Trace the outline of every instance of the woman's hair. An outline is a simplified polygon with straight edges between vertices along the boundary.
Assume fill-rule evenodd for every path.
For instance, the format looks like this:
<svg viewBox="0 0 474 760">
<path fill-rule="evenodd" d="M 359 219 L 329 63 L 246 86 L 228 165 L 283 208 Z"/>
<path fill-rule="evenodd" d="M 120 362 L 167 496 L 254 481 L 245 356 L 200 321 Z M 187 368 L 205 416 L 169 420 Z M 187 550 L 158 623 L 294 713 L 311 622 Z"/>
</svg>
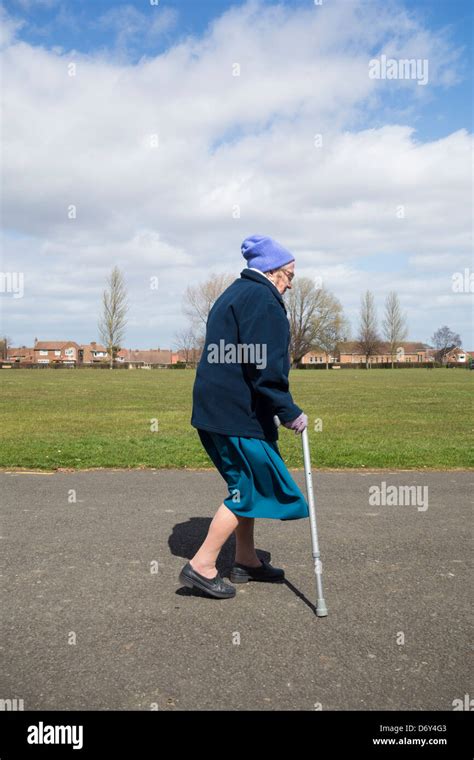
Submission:
<svg viewBox="0 0 474 760">
<path fill-rule="evenodd" d="M 285 267 L 280 267 L 276 269 L 269 270 L 266 272 L 263 273 L 267 275 L 270 274 L 276 274 L 284 271 Z"/>
<path fill-rule="evenodd" d="M 271 270 L 266 271 L 268 272 L 264 272 L 264 274 L 267 278 L 271 280 L 271 278 L 269 275 L 273 276 L 277 276 L 277 280 L 278 278 L 279 273 L 283 273 L 285 267 L 281 267 Z"/>
</svg>

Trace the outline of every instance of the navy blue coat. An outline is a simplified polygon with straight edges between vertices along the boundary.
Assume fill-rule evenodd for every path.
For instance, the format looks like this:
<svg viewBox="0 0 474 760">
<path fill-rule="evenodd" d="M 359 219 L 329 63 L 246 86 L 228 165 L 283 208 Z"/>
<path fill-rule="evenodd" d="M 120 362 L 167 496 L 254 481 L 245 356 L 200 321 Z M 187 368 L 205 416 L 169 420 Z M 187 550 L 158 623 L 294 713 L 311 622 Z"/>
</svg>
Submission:
<svg viewBox="0 0 474 760">
<path fill-rule="evenodd" d="M 196 428 L 232 436 L 249 437 L 274 441 L 278 440 L 278 432 L 272 417 L 277 414 L 283 424 L 294 419 L 303 412 L 293 401 L 289 388 L 288 378 L 290 366 L 289 352 L 290 330 L 283 298 L 275 286 L 261 273 L 245 268 L 241 274 L 218 298 L 211 309 L 208 316 L 204 349 L 197 369 L 193 392 L 193 404 L 191 424 Z M 233 361 L 228 346 L 243 346 L 238 361 Z M 255 354 L 244 353 L 249 345 L 254 347 Z"/>
</svg>

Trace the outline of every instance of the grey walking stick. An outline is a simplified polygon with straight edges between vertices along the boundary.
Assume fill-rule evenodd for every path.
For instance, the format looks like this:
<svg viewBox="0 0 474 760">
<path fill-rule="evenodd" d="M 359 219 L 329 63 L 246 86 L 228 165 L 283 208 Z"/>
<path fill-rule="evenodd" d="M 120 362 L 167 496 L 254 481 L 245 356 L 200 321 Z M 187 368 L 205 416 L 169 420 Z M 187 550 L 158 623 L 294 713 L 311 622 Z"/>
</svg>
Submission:
<svg viewBox="0 0 474 760">
<path fill-rule="evenodd" d="M 308 436 L 307 428 L 302 431 L 302 444 L 306 486 L 308 500 L 312 545 L 312 553 L 316 578 L 317 594 L 316 615 L 319 617 L 327 616 L 328 612 L 323 595 L 322 582 L 322 566 L 319 547 L 314 496 Z M 279 418 L 275 414 L 274 421 L 277 428 L 281 425 Z"/>
</svg>

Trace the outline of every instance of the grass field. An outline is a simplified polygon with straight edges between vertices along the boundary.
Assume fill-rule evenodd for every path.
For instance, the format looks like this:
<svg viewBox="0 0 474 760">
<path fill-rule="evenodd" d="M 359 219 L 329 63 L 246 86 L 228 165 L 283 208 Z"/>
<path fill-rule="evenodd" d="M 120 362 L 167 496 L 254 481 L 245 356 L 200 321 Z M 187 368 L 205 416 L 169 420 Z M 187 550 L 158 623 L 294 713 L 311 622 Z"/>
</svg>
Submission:
<svg viewBox="0 0 474 760">
<path fill-rule="evenodd" d="M 192 390 L 195 372 L 190 370 L 115 371 L 83 370 L 0 370 L 1 442 L 0 467 L 40 469 L 110 467 L 213 467 L 202 448 L 196 430 L 190 426 Z M 290 376 L 291 390 L 296 403 L 308 414 L 313 466 L 331 468 L 472 468 L 474 464 L 472 440 L 473 422 L 472 388 L 474 374 L 465 369 L 441 369 L 308 371 L 295 369 Z M 301 439 L 290 431 L 281 430 L 279 446 L 289 467 L 302 467 Z M 322 432 L 314 431 L 316 417 L 322 420 Z M 151 430 L 153 419 L 159 421 L 156 433 Z"/>
</svg>

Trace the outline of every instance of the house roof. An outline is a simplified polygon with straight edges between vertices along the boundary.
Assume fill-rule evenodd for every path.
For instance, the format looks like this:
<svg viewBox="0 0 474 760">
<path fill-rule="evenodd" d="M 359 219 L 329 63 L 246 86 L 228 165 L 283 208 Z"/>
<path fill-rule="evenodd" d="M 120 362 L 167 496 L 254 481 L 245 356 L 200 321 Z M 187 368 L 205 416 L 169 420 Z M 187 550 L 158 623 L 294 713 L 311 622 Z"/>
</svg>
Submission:
<svg viewBox="0 0 474 760">
<path fill-rule="evenodd" d="M 34 349 L 33 348 L 21 347 L 18 348 L 10 347 L 7 352 L 9 356 L 28 356 L 32 354 Z"/>
<path fill-rule="evenodd" d="M 95 343 L 90 343 L 88 344 L 79 344 L 81 349 L 88 349 L 91 351 L 107 352 L 107 349 L 103 345 Z"/>
<path fill-rule="evenodd" d="M 401 341 L 396 345 L 403 347 L 405 353 L 414 353 L 418 351 L 426 351 L 431 350 L 429 346 L 421 342 L 407 342 Z M 361 352 L 357 348 L 357 341 L 346 341 L 338 344 L 339 353 L 353 353 L 360 354 Z M 380 341 L 380 350 L 376 353 L 381 354 L 385 354 L 390 353 L 390 347 L 389 343 L 385 341 Z"/>
<path fill-rule="evenodd" d="M 172 363 L 172 351 L 170 350 L 153 349 L 147 350 L 140 350 L 122 349 L 118 352 L 118 356 L 129 362 L 142 362 L 150 364 L 159 364 Z"/>
<path fill-rule="evenodd" d="M 80 348 L 82 351 L 82 358 L 85 363 L 91 363 L 95 361 L 103 361 L 105 357 L 96 357 L 93 352 L 103 352 L 108 357 L 108 353 L 106 348 L 100 344 L 94 343 L 90 344 L 81 344 Z"/>
<path fill-rule="evenodd" d="M 39 341 L 34 345 L 34 350 L 59 350 L 66 347 L 73 346 L 79 349 L 79 345 L 74 341 Z"/>
</svg>

